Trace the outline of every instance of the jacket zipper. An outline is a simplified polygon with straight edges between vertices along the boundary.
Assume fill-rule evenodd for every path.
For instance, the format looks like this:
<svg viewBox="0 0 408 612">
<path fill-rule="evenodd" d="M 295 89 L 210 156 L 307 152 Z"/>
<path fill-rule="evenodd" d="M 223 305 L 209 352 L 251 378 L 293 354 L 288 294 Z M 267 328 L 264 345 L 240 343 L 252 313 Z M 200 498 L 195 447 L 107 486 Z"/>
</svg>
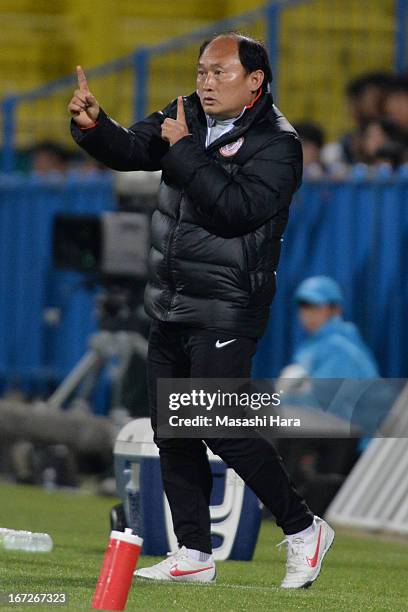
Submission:
<svg viewBox="0 0 408 612">
<path fill-rule="evenodd" d="M 249 294 L 251 294 L 251 282 L 250 273 L 249 256 L 246 241 L 245 243 L 245 239 L 243 236 L 241 237 L 242 243 L 243 253 L 244 257 L 245 273 L 248 289 Z"/>
<path fill-rule="evenodd" d="M 180 191 L 180 198 L 177 211 L 176 221 L 169 235 L 167 253 L 167 268 L 169 283 L 171 290 L 171 295 L 166 310 L 166 319 L 168 319 L 170 314 L 172 305 L 175 297 L 175 285 L 173 281 L 173 274 L 171 268 L 171 249 L 175 233 L 179 225 L 181 203 L 184 192 Z M 210 151 L 220 147 L 224 144 L 234 140 L 247 131 L 247 126 L 244 126 L 234 131 L 229 132 L 223 137 L 211 144 L 205 151 Z M 249 273 L 247 273 L 249 289 L 251 285 L 249 277 Z"/>
<path fill-rule="evenodd" d="M 183 196 L 183 191 L 181 191 L 177 210 L 177 214 L 175 223 L 172 228 L 170 232 L 168 240 L 167 257 L 167 268 L 169 283 L 171 292 L 170 299 L 166 311 L 166 318 L 168 318 L 170 314 L 172 304 L 174 300 L 175 294 L 175 285 L 172 271 L 171 266 L 171 252 L 174 236 L 179 225 L 180 215 L 180 211 L 181 203 Z"/>
</svg>

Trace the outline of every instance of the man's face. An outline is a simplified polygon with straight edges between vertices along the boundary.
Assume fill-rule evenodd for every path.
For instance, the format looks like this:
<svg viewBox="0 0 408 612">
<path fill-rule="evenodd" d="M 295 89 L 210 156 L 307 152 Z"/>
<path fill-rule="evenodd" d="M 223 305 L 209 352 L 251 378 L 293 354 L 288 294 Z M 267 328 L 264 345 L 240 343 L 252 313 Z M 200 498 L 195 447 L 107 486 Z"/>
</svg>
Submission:
<svg viewBox="0 0 408 612">
<path fill-rule="evenodd" d="M 317 331 L 324 325 L 334 316 L 339 315 L 341 311 L 338 306 L 326 305 L 318 305 L 301 303 L 298 312 L 300 320 L 305 330 L 311 334 Z"/>
<path fill-rule="evenodd" d="M 32 162 L 32 169 L 36 174 L 43 175 L 54 172 L 59 172 L 63 173 L 66 168 L 65 164 L 58 156 L 51 152 L 43 150 L 38 150 L 34 155 Z"/>
<path fill-rule="evenodd" d="M 239 116 L 245 106 L 250 104 L 254 99 L 263 79 L 263 72 L 259 70 L 248 74 L 245 70 L 240 61 L 238 50 L 238 42 L 234 38 L 220 37 L 211 42 L 206 48 L 199 59 L 197 78 L 197 92 L 199 96 L 205 113 L 216 119 L 225 119 Z"/>
<path fill-rule="evenodd" d="M 379 123 L 375 123 L 373 122 L 367 126 L 361 139 L 363 153 L 370 159 L 376 154 L 378 150 L 385 146 L 389 140 L 387 135 Z"/>
<path fill-rule="evenodd" d="M 319 163 L 320 161 L 320 149 L 314 142 L 304 139 L 306 140 L 302 140 L 303 158 L 303 163 L 305 167 L 312 164 Z"/>
<path fill-rule="evenodd" d="M 378 118 L 382 113 L 383 92 L 377 85 L 369 85 L 359 95 L 349 100 L 349 105 L 351 113 L 357 125 L 361 125 L 368 121 Z"/>
<path fill-rule="evenodd" d="M 396 123 L 401 127 L 406 130 L 408 129 L 408 93 L 402 92 L 392 92 L 388 97 L 385 104 L 385 113 L 387 117 L 388 117 Z"/>
</svg>

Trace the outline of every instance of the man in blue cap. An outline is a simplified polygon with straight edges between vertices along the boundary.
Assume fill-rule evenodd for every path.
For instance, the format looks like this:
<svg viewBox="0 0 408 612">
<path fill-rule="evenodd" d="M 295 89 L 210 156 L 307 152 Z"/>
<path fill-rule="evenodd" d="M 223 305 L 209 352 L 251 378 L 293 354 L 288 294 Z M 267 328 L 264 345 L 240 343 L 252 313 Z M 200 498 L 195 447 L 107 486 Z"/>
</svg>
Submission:
<svg viewBox="0 0 408 612">
<path fill-rule="evenodd" d="M 371 392 L 358 410 L 351 402 L 348 391 L 353 384 L 353 379 L 374 379 L 379 376 L 377 366 L 371 352 L 365 344 L 356 326 L 342 318 L 343 294 L 337 282 L 326 276 L 315 276 L 306 279 L 298 286 L 295 295 L 300 320 L 308 336 L 298 347 L 293 356 L 292 363 L 281 372 L 280 385 L 287 389 L 286 402 L 328 412 L 365 430 L 375 429 L 375 424 L 381 420 L 384 402 L 377 407 Z M 306 500 L 323 514 L 336 491 L 356 460 L 361 444 L 356 438 L 310 439 L 287 439 L 279 441 L 279 451 L 285 460 L 287 468 Z M 361 382 L 355 380 L 355 388 L 360 390 Z M 332 379 L 325 382 L 316 379 Z M 338 401 L 333 402 L 334 395 Z"/>
<path fill-rule="evenodd" d="M 295 297 L 299 310 L 299 317 L 304 328 L 309 336 L 298 348 L 294 355 L 293 362 L 301 366 L 310 378 L 373 378 L 378 376 L 378 368 L 370 351 L 363 341 L 357 328 L 353 323 L 344 321 L 342 317 L 342 309 L 343 295 L 339 286 L 332 278 L 325 276 L 316 276 L 308 278 L 302 282 L 296 290 Z"/>
</svg>

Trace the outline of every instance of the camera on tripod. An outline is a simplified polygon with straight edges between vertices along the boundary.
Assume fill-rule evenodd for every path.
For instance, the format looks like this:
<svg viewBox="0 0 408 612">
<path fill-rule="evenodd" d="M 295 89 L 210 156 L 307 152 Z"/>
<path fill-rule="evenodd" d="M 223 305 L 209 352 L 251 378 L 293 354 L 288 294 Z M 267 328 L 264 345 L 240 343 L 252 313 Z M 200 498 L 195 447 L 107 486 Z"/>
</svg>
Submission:
<svg viewBox="0 0 408 612">
<path fill-rule="evenodd" d="M 87 215 L 57 214 L 54 219 L 53 248 L 54 262 L 58 267 L 72 269 L 82 272 L 99 275 L 102 280 L 115 277 L 116 279 L 145 280 L 147 275 L 147 257 L 149 238 L 149 218 L 147 214 L 132 212 L 104 212 L 100 216 Z"/>
<path fill-rule="evenodd" d="M 98 324 L 101 329 L 116 330 L 132 330 L 139 329 L 140 321 L 144 316 L 142 312 L 143 292 L 148 273 L 147 260 L 149 245 L 149 230 L 150 218 L 148 214 L 137 212 L 105 212 L 99 216 L 89 215 L 57 214 L 54 219 L 53 236 L 53 261 L 58 268 L 74 270 L 85 274 L 87 286 L 100 285 L 103 289 L 97 299 Z"/>
<path fill-rule="evenodd" d="M 99 330 L 88 338 L 88 350 L 46 402 L 55 408 L 60 408 L 74 397 L 72 405 L 91 406 L 93 390 L 99 377 L 109 364 L 108 371 L 112 380 L 111 409 L 126 407 L 133 415 L 146 416 L 148 410 L 145 383 L 145 361 L 147 353 L 147 336 L 150 322 L 143 308 L 143 293 L 148 274 L 147 260 L 150 243 L 150 218 L 157 204 L 156 192 L 160 181 L 160 173 L 115 173 L 114 184 L 119 210 L 115 212 L 104 212 L 100 215 L 78 214 L 57 214 L 54 219 L 53 234 L 53 259 L 55 266 L 61 269 L 73 270 L 84 274 L 84 284 L 90 288 L 101 287 L 96 300 Z"/>
</svg>

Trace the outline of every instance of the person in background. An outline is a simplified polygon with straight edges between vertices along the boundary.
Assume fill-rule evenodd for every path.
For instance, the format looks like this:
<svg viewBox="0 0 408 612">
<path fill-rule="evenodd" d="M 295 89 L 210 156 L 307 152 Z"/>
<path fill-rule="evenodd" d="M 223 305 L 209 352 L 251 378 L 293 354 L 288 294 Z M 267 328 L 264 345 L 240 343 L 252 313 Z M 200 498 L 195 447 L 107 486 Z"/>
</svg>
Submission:
<svg viewBox="0 0 408 612">
<path fill-rule="evenodd" d="M 88 154 L 84 153 L 84 154 L 77 156 L 73 163 L 70 171 L 72 175 L 76 175 L 83 178 L 88 178 L 101 176 L 101 174 L 105 174 L 109 173 L 109 169 L 105 165 L 93 158 Z"/>
<path fill-rule="evenodd" d="M 304 178 L 320 178 L 324 173 L 324 167 L 321 161 L 320 157 L 324 139 L 324 131 L 316 124 L 308 121 L 296 123 L 294 126 L 298 134 L 302 144 L 303 154 L 303 162 Z"/>
<path fill-rule="evenodd" d="M 384 106 L 385 116 L 398 125 L 401 130 L 408 132 L 408 76 L 402 77 L 395 77 L 391 83 L 386 97 Z"/>
<path fill-rule="evenodd" d="M 385 169 L 387 173 L 397 170 L 403 163 L 407 164 L 407 149 L 403 147 L 399 144 L 394 142 L 391 142 L 378 149 L 375 154 L 373 160 L 373 165 L 378 169 Z"/>
<path fill-rule="evenodd" d="M 402 161 L 407 147 L 407 136 L 396 123 L 386 118 L 372 120 L 362 129 L 361 142 L 361 148 L 363 161 L 368 164 L 377 166 L 385 163 L 396 169 Z"/>
<path fill-rule="evenodd" d="M 56 177 L 63 177 L 67 173 L 69 157 L 65 149 L 57 143 L 52 141 L 43 141 L 35 146 L 32 151 L 31 158 L 31 173 L 35 176 L 42 177 L 42 178 L 55 176 Z"/>
<path fill-rule="evenodd" d="M 357 78 L 349 83 L 346 89 L 346 94 L 350 113 L 354 122 L 357 127 L 363 126 L 366 122 L 376 118 L 382 115 L 384 110 L 384 103 L 394 77 L 391 73 L 375 72 L 373 73 L 367 73 Z"/>
<path fill-rule="evenodd" d="M 401 134 L 399 128 L 396 123 L 386 118 L 382 119 L 378 118 L 370 121 L 365 126 L 362 131 L 361 138 L 361 144 L 364 161 L 371 162 L 379 150 L 391 142 L 399 141 Z"/>
<path fill-rule="evenodd" d="M 378 377 L 378 368 L 374 358 L 355 325 L 344 320 L 342 316 L 343 295 L 338 283 L 328 276 L 316 276 L 305 279 L 298 287 L 295 294 L 300 321 L 308 336 L 296 349 L 291 364 L 283 370 L 277 387 L 288 386 L 287 403 L 320 409 L 332 414 L 331 405 L 332 394 L 341 391 L 342 379 L 352 379 L 373 379 Z M 354 437 L 344 438 L 291 438 L 279 440 L 278 448 L 290 474 L 307 501 L 316 505 L 323 514 L 327 507 L 357 459 L 361 448 L 361 439 Z M 350 416 L 347 410 L 349 402 L 337 403 L 341 411 L 334 411 L 334 415 L 345 420 Z M 371 411 L 371 398 L 363 407 L 364 417 L 367 423 L 367 408 Z M 315 385 L 311 379 L 332 379 L 322 385 L 320 380 Z M 368 419 L 377 418 L 378 414 L 370 414 Z"/>
<path fill-rule="evenodd" d="M 371 121 L 383 116 L 384 112 L 384 104 L 393 79 L 392 74 L 377 72 L 364 74 L 349 83 L 346 89 L 346 95 L 350 114 L 355 127 L 352 131 L 347 133 L 337 142 L 328 143 L 322 150 L 322 161 L 328 168 L 340 164 L 352 164 L 361 161 L 360 139 L 361 131 L 366 124 Z"/>
<path fill-rule="evenodd" d="M 338 283 L 328 276 L 314 276 L 303 281 L 296 290 L 295 298 L 301 323 L 308 335 L 307 339 L 302 342 L 295 352 L 293 358 L 293 363 L 300 365 L 310 378 L 365 378 L 378 376 L 378 367 L 370 351 L 363 341 L 357 328 L 353 323 L 345 321 L 342 316 L 343 295 Z"/>
</svg>

